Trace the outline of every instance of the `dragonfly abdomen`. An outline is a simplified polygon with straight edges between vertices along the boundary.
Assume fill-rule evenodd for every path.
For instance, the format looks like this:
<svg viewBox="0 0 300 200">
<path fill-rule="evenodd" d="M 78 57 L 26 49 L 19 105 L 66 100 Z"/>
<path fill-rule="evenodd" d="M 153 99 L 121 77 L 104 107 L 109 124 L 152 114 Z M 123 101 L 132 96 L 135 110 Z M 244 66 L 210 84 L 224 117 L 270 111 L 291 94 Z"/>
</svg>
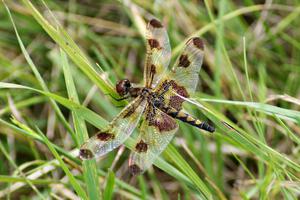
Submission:
<svg viewBox="0 0 300 200">
<path fill-rule="evenodd" d="M 206 130 L 206 131 L 210 132 L 214 132 L 215 130 L 216 129 L 208 124 L 208 123 L 200 121 L 200 120 L 195 118 L 181 110 L 179 110 L 179 111 L 171 107 L 164 107 L 163 110 L 165 112 L 172 117 L 173 117 L 187 123 L 200 129 Z"/>
</svg>

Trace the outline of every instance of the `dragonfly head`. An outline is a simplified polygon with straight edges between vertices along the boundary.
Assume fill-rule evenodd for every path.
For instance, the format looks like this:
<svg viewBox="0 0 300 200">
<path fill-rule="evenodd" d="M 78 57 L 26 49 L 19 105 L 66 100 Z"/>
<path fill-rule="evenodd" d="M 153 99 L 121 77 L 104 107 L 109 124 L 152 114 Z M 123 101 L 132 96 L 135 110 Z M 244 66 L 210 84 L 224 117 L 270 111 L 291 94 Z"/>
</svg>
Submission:
<svg viewBox="0 0 300 200">
<path fill-rule="evenodd" d="M 121 96 L 124 96 L 128 94 L 130 89 L 132 86 L 129 80 L 127 79 L 122 79 L 124 80 L 120 80 L 116 85 L 116 89 L 117 93 Z"/>
</svg>

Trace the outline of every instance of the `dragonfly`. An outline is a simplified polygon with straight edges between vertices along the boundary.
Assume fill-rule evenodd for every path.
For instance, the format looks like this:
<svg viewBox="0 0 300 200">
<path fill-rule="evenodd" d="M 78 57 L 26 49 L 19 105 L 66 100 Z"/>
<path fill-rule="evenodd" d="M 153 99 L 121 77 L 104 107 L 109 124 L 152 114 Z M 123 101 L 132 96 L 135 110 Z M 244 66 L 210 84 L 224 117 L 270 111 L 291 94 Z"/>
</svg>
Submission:
<svg viewBox="0 0 300 200">
<path fill-rule="evenodd" d="M 147 23 L 146 32 L 146 47 L 147 49 L 144 70 L 144 83 L 142 87 L 135 86 L 127 79 L 123 79 L 116 84 L 116 92 L 124 99 L 131 98 L 132 100 L 108 125 L 86 141 L 81 147 L 79 153 L 79 157 L 83 160 L 90 159 L 101 156 L 113 150 L 125 142 L 137 126 L 139 129 L 138 135 L 135 139 L 135 145 L 129 157 L 129 172 L 133 175 L 137 175 L 142 173 L 150 167 L 155 160 L 169 144 L 178 129 L 177 119 L 200 129 L 210 132 L 214 132 L 215 128 L 207 123 L 199 120 L 188 113 L 183 109 L 183 104 L 190 96 L 194 94 L 199 78 L 199 72 L 202 65 L 204 53 L 204 41 L 198 37 L 190 38 L 186 43 L 184 48 L 171 69 L 168 69 L 171 57 L 171 49 L 167 31 L 158 19 L 153 18 Z"/>
</svg>

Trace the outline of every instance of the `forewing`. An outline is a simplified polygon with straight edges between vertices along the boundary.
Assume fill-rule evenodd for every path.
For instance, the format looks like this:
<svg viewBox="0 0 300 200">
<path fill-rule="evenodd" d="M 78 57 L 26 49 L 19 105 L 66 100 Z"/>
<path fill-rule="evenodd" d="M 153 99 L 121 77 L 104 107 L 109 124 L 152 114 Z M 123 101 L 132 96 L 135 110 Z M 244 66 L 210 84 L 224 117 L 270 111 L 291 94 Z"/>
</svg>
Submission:
<svg viewBox="0 0 300 200">
<path fill-rule="evenodd" d="M 166 147 L 170 142 L 176 132 L 178 128 L 177 122 L 172 118 L 163 112 L 158 109 L 151 106 L 148 106 L 143 118 L 144 120 L 141 125 L 139 135 L 136 141 L 135 147 L 130 156 L 129 161 L 129 170 L 132 175 L 136 175 L 143 172 L 150 167 L 156 158 Z"/>
<path fill-rule="evenodd" d="M 194 93 L 199 80 L 199 73 L 203 60 L 204 51 L 203 53 L 204 46 L 203 42 L 200 38 L 196 37 L 188 40 L 184 48 L 171 71 L 167 73 L 164 77 L 156 87 L 154 91 L 159 95 L 163 95 L 163 105 L 169 107 L 175 108 L 177 110 L 182 110 L 182 103 Z"/>
<path fill-rule="evenodd" d="M 151 19 L 147 25 L 146 35 L 147 43 L 147 52 L 145 65 L 144 72 L 145 86 L 149 88 L 149 87 L 154 88 L 156 85 L 165 73 L 168 67 L 170 61 L 171 55 L 171 50 L 169 40 L 166 29 L 163 26 L 161 22 L 156 19 Z"/>
<path fill-rule="evenodd" d="M 91 138 L 81 146 L 80 151 L 80 159 L 91 159 L 102 155 L 114 149 L 123 143 L 131 134 L 138 123 L 144 110 L 146 105 L 146 101 L 139 97 L 134 100 L 121 111 L 118 116 L 115 117 L 108 126 Z"/>
<path fill-rule="evenodd" d="M 199 72 L 201 68 L 203 60 L 204 52 L 204 42 L 199 37 L 196 37 L 189 39 L 186 44 L 185 47 L 179 56 L 174 66 L 170 72 L 169 73 L 167 78 L 175 81 L 178 86 L 183 87 L 184 87 L 188 94 L 188 95 L 192 95 L 194 92 L 198 83 L 199 79 Z"/>
</svg>

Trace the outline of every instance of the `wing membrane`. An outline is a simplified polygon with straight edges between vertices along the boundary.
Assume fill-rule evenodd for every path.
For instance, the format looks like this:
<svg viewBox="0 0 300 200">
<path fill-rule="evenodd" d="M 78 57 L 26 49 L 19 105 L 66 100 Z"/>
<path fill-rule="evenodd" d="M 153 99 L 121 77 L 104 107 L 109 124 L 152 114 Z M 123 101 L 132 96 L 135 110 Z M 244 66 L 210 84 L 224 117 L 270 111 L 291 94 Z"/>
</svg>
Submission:
<svg viewBox="0 0 300 200">
<path fill-rule="evenodd" d="M 174 66 L 171 71 L 167 73 L 163 79 L 160 82 L 155 89 L 155 92 L 159 94 L 163 94 L 164 100 L 164 105 L 174 108 L 177 110 L 182 110 L 182 104 L 185 100 L 187 98 L 194 93 L 199 80 L 199 73 L 203 61 L 204 51 L 203 53 L 204 46 L 203 42 L 200 38 L 196 37 L 188 40 L 185 47 L 176 61 Z"/>
<path fill-rule="evenodd" d="M 178 83 L 174 80 L 170 79 L 170 80 L 166 79 L 156 88 L 155 92 L 156 92 L 157 96 L 161 96 L 160 109 L 164 112 L 173 117 L 196 127 L 210 132 L 214 132 L 215 128 L 207 123 L 203 122 L 196 118 L 191 115 L 185 111 L 184 110 L 182 105 L 186 101 L 196 105 L 201 108 L 203 108 L 203 106 L 187 97 L 189 97 L 189 95 L 185 87 L 178 85 Z"/>
<path fill-rule="evenodd" d="M 152 106 L 148 106 L 146 111 L 144 115 L 144 120 L 142 123 L 139 136 L 138 136 L 135 148 L 132 152 L 129 159 L 129 170 L 132 175 L 135 175 L 143 172 L 150 167 L 158 155 L 164 150 L 171 140 L 178 129 L 178 125 L 176 121 L 163 112 L 156 108 Z"/>
<path fill-rule="evenodd" d="M 147 102 L 140 97 L 138 97 L 128 105 L 120 112 L 118 116 L 114 118 L 108 126 L 91 138 L 81 146 L 80 151 L 80 159 L 89 159 L 103 155 L 112 150 L 120 145 L 130 136 L 134 129 L 137 125 L 144 110 Z"/>
<path fill-rule="evenodd" d="M 145 86 L 149 88 L 155 87 L 158 82 L 162 77 L 166 71 L 168 67 L 170 61 L 171 55 L 171 50 L 168 35 L 166 30 L 161 23 L 161 22 L 155 19 L 153 19 L 148 22 L 146 33 L 147 45 L 147 52 L 144 72 Z"/>
<path fill-rule="evenodd" d="M 189 95 L 193 94 L 195 90 L 199 80 L 199 72 L 201 68 L 203 60 L 204 52 L 204 44 L 202 40 L 198 37 L 194 37 L 194 38 L 189 39 L 186 44 L 185 47 L 176 61 L 174 66 L 168 75 L 168 79 L 174 80 L 177 84 L 179 86 L 184 87 Z"/>
</svg>

